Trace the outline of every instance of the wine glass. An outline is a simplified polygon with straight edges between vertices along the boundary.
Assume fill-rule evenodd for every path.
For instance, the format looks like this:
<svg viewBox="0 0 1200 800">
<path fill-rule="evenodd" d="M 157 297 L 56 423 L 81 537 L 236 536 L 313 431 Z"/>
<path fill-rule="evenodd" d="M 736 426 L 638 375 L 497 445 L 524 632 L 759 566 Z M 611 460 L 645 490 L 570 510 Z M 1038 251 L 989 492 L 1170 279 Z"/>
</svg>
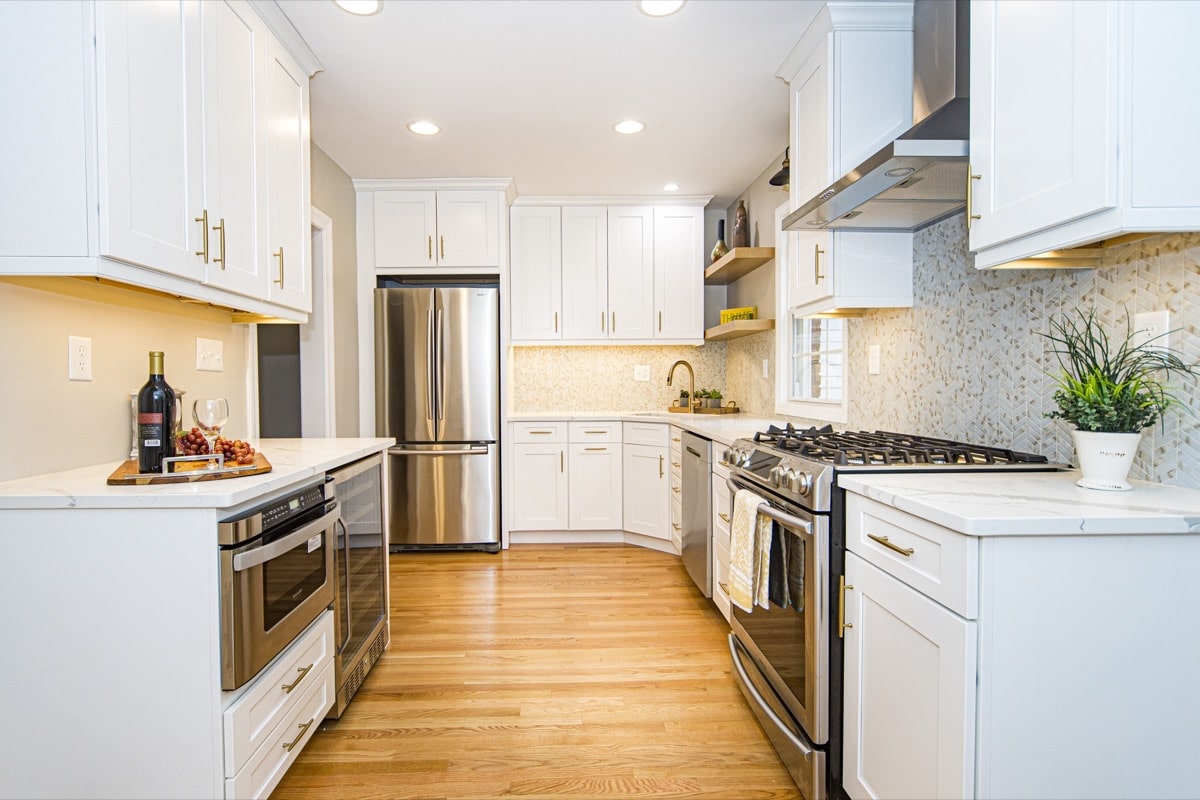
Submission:
<svg viewBox="0 0 1200 800">
<path fill-rule="evenodd" d="M 223 427 L 228 422 L 229 412 L 228 400 L 220 398 L 198 398 L 193 405 L 193 416 L 197 425 L 203 433 L 208 446 L 209 453 L 215 455 L 215 440 Z"/>
</svg>

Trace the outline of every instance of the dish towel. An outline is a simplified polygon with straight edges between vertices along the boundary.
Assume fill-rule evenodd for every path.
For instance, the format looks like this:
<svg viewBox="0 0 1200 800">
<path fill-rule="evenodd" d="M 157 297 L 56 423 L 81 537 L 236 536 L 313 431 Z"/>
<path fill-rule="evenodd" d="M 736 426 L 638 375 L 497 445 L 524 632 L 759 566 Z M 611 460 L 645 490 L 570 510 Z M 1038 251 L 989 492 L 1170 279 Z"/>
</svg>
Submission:
<svg viewBox="0 0 1200 800">
<path fill-rule="evenodd" d="M 744 611 L 751 612 L 756 604 L 763 608 L 769 608 L 768 593 L 772 520 L 764 515 L 758 515 L 758 507 L 764 503 L 763 499 L 751 491 L 740 489 L 735 493 L 733 504 L 733 514 L 730 532 L 730 549 L 729 576 L 731 601 Z"/>
</svg>

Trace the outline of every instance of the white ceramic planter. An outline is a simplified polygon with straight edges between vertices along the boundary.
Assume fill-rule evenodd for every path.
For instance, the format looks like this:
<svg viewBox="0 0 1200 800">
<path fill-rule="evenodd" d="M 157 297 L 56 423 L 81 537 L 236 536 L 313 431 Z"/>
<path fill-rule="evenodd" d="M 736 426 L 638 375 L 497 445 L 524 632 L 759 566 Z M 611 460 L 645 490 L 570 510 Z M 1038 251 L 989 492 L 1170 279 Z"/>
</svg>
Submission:
<svg viewBox="0 0 1200 800">
<path fill-rule="evenodd" d="M 1079 469 L 1082 474 L 1075 484 L 1085 488 L 1112 491 L 1127 491 L 1133 489 L 1127 478 L 1142 437 L 1142 433 L 1109 433 L 1072 430 Z"/>
</svg>

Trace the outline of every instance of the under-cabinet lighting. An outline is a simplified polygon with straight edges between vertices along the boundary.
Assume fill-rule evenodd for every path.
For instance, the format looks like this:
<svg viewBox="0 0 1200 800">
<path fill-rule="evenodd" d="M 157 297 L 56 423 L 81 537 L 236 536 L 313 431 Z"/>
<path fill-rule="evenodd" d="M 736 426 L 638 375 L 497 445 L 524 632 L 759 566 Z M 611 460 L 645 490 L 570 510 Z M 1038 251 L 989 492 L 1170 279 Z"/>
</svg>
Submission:
<svg viewBox="0 0 1200 800">
<path fill-rule="evenodd" d="M 635 134 L 644 130 L 645 126 L 642 122 L 635 120 L 630 119 L 619 122 L 614 126 L 614 130 L 619 133 L 624 134 Z"/>
<path fill-rule="evenodd" d="M 376 14 L 380 12 L 382 8 L 382 0 L 333 0 L 334 4 L 343 10 L 349 13 L 361 16 L 367 16 Z"/>
<path fill-rule="evenodd" d="M 636 4 L 639 11 L 644 14 L 654 17 L 663 17 L 668 16 L 677 12 L 685 5 L 686 0 L 639 0 Z"/>
<path fill-rule="evenodd" d="M 440 132 L 441 128 L 436 124 L 430 121 L 425 120 L 421 120 L 407 124 L 407 129 L 416 134 L 426 136 L 431 136 Z"/>
</svg>

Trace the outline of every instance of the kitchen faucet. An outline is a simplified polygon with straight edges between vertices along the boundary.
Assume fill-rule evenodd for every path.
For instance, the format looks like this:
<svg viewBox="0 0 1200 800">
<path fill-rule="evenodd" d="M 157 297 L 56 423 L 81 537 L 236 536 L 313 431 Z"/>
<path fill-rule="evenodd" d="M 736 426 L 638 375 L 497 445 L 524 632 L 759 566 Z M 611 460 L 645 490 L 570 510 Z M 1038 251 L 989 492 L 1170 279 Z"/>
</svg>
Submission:
<svg viewBox="0 0 1200 800">
<path fill-rule="evenodd" d="M 689 373 L 689 389 L 687 407 L 689 413 L 694 413 L 694 408 L 693 403 L 695 390 L 694 389 L 694 371 L 690 363 L 685 360 L 677 360 L 671 367 L 668 373 L 667 381 L 667 385 L 671 386 L 675 369 L 681 365 L 685 367 Z"/>
</svg>

